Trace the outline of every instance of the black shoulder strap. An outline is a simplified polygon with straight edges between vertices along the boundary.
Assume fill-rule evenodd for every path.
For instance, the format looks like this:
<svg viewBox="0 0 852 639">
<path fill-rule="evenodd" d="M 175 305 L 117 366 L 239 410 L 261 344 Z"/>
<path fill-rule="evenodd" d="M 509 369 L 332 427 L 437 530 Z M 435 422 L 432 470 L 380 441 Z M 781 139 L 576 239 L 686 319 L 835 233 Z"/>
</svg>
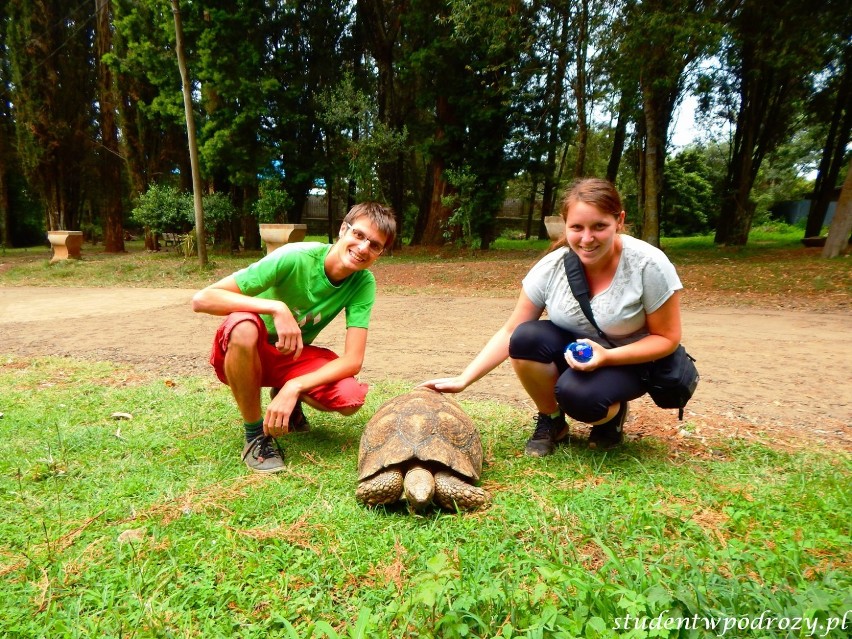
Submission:
<svg viewBox="0 0 852 639">
<path fill-rule="evenodd" d="M 570 249 L 566 251 L 564 258 L 564 266 L 569 285 L 574 296 L 577 300 L 585 316 L 595 329 L 600 337 L 612 346 L 612 343 L 599 327 L 594 318 L 590 303 L 589 287 L 581 264 L 578 256 Z"/>
</svg>

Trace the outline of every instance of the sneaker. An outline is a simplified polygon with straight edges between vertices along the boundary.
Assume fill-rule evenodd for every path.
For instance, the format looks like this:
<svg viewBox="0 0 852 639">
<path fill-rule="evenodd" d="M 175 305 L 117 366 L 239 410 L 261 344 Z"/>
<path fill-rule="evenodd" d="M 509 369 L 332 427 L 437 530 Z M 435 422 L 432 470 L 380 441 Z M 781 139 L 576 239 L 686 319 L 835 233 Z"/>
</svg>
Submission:
<svg viewBox="0 0 852 639">
<path fill-rule="evenodd" d="M 535 417 L 535 427 L 533 435 L 527 442 L 525 448 L 525 453 L 530 456 L 541 457 L 552 454 L 557 443 L 563 439 L 568 435 L 569 429 L 561 410 L 559 416 L 555 418 L 539 412 Z"/>
<path fill-rule="evenodd" d="M 302 407 L 302 402 L 298 401 L 295 405 L 293 410 L 289 418 L 289 432 L 304 433 L 310 431 L 310 425 L 304 414 Z"/>
<path fill-rule="evenodd" d="M 290 416 L 288 432 L 293 432 L 304 433 L 310 431 L 310 425 L 305 416 L 302 409 L 302 402 L 298 400 Z M 280 388 L 272 387 L 270 390 L 270 400 L 276 396 L 280 390 Z"/>
<path fill-rule="evenodd" d="M 623 401 L 616 415 L 610 420 L 604 423 L 593 426 L 590 432 L 588 442 L 590 448 L 610 449 L 622 443 L 624 435 L 623 428 L 628 412 L 628 402 Z"/>
<path fill-rule="evenodd" d="M 283 454 L 277 442 L 271 437 L 265 435 L 261 435 L 246 443 L 242 455 L 242 459 L 251 470 L 261 473 L 274 473 L 282 471 L 285 467 L 283 459 Z"/>
</svg>

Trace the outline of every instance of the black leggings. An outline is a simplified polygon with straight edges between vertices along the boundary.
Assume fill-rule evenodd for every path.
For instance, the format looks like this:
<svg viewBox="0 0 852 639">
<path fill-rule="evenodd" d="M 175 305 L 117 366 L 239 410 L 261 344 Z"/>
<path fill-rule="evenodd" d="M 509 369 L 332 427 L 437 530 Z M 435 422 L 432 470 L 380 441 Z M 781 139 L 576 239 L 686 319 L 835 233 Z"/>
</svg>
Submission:
<svg viewBox="0 0 852 639">
<path fill-rule="evenodd" d="M 571 332 L 561 329 L 548 320 L 535 320 L 521 323 L 512 334 L 509 347 L 509 355 L 512 359 L 533 361 L 548 364 L 554 363 L 560 373 L 554 389 L 556 399 L 561 409 L 574 420 L 586 423 L 598 422 L 605 418 L 610 406 L 619 402 L 636 399 L 646 392 L 640 377 L 646 365 L 605 366 L 589 372 L 579 371 L 570 368 L 565 360 L 564 349 L 575 337 Z"/>
</svg>

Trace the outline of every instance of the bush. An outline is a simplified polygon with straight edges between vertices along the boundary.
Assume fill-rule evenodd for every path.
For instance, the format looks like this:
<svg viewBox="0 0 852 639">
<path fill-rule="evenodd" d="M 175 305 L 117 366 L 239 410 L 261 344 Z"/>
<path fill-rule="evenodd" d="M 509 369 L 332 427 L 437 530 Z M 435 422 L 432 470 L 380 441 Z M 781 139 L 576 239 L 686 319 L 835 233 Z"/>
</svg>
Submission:
<svg viewBox="0 0 852 639">
<path fill-rule="evenodd" d="M 194 218 L 193 200 L 190 194 L 181 192 L 175 187 L 168 185 L 153 184 L 145 194 L 140 195 L 138 205 L 132 210 L 131 217 L 132 221 L 155 232 L 186 232 L 192 227 Z"/>
<path fill-rule="evenodd" d="M 204 213 L 204 219 L 205 229 L 208 233 L 213 232 L 218 224 L 223 223 L 228 223 L 233 219 L 237 212 L 229 197 L 222 193 L 210 193 L 202 197 L 202 205 Z M 194 209 L 191 209 L 191 219 L 194 224 Z"/>
<path fill-rule="evenodd" d="M 293 201 L 289 194 L 282 190 L 272 187 L 262 186 L 260 189 L 260 195 L 257 201 L 252 205 L 252 211 L 260 223 L 279 223 L 283 221 L 287 210 L 293 205 Z"/>
</svg>

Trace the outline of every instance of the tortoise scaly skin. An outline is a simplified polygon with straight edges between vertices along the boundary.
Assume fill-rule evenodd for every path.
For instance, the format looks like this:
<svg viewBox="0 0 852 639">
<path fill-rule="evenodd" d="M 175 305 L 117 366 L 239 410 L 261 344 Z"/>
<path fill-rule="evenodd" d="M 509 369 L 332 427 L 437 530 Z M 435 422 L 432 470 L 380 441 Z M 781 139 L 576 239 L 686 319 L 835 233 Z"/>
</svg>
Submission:
<svg viewBox="0 0 852 639">
<path fill-rule="evenodd" d="M 359 453 L 357 499 L 368 506 L 392 503 L 404 498 L 413 512 L 421 512 L 434 503 L 449 510 L 474 510 L 486 506 L 490 501 L 490 494 L 473 484 L 480 478 L 482 463 L 482 447 L 478 430 L 457 402 L 439 392 L 426 388 L 419 388 L 385 402 L 368 422 L 362 435 Z"/>
</svg>

